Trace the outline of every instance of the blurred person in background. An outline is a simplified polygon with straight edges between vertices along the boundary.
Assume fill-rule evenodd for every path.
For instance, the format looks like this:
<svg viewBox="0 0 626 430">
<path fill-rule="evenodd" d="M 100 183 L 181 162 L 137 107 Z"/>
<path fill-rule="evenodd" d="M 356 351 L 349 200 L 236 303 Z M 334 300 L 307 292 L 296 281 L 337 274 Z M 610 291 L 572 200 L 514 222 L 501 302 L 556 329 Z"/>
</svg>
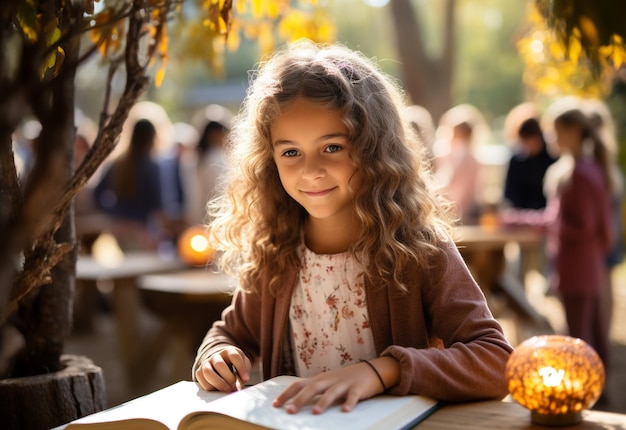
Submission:
<svg viewBox="0 0 626 430">
<path fill-rule="evenodd" d="M 543 188 L 544 177 L 547 170 L 557 159 L 548 152 L 547 145 L 538 119 L 531 117 L 522 121 L 517 130 L 518 137 L 514 152 L 509 161 L 504 184 L 504 199 L 507 206 L 520 209 L 543 209 L 546 205 L 546 199 Z"/>
<path fill-rule="evenodd" d="M 188 219 L 191 224 L 202 224 L 206 222 L 206 203 L 215 196 L 216 186 L 223 177 L 226 170 L 226 145 L 231 126 L 233 115 L 231 111 L 225 107 L 217 104 L 210 104 L 194 116 L 193 123 L 201 133 L 196 146 L 195 193 L 188 207 Z"/>
<path fill-rule="evenodd" d="M 160 160 L 163 200 L 163 209 L 172 244 L 174 244 L 182 231 L 190 225 L 187 215 L 187 207 L 191 204 L 196 192 L 194 180 L 196 157 L 195 152 L 199 136 L 195 127 L 188 123 L 178 122 L 173 125 L 173 145 L 169 150 Z"/>
<path fill-rule="evenodd" d="M 552 198 L 550 211 L 555 213 L 554 220 L 549 229 L 548 241 L 554 265 L 553 287 L 559 294 L 564 307 L 569 334 L 584 340 L 594 348 L 609 371 L 609 329 L 605 316 L 605 291 L 607 287 L 606 258 L 613 246 L 615 237 L 614 232 L 613 212 L 611 208 L 612 193 L 616 186 L 612 179 L 608 152 L 588 117 L 579 109 L 570 109 L 557 116 L 554 121 L 556 142 L 563 156 L 572 158 L 571 170 L 560 170 L 560 176 L 546 176 L 554 181 L 553 188 L 556 192 Z"/>
<path fill-rule="evenodd" d="M 479 206 L 477 194 L 480 167 L 474 152 L 477 145 L 485 142 L 478 142 L 482 138 L 476 128 L 485 124 L 482 115 L 474 106 L 463 104 L 452 108 L 445 113 L 440 120 L 436 133 L 437 138 L 433 147 L 435 178 L 440 186 L 443 196 L 449 200 L 456 215 L 462 224 L 474 224 L 478 221 L 479 213 Z"/>
<path fill-rule="evenodd" d="M 156 249 L 162 237 L 163 222 L 161 181 L 159 166 L 153 155 L 157 133 L 154 123 L 147 119 L 140 119 L 134 124 L 128 146 L 108 167 L 94 190 L 95 200 L 99 207 L 111 217 L 111 232 L 122 250 L 137 250 Z"/>
<path fill-rule="evenodd" d="M 560 112 L 553 106 L 549 109 L 555 146 L 559 153 L 559 160 L 551 165 L 546 172 L 544 188 L 548 200 L 545 210 L 512 210 L 502 212 L 502 222 L 509 224 L 523 224 L 545 227 L 547 232 L 547 254 L 551 264 L 550 290 L 558 294 L 564 309 L 569 335 L 583 339 L 598 353 L 608 373 L 609 367 L 609 327 L 606 317 L 606 297 L 607 281 L 606 258 L 614 245 L 615 237 L 612 204 L 612 193 L 616 186 L 611 175 L 610 158 L 605 146 L 588 117 L 582 110 L 560 100 L 557 104 Z"/>
</svg>

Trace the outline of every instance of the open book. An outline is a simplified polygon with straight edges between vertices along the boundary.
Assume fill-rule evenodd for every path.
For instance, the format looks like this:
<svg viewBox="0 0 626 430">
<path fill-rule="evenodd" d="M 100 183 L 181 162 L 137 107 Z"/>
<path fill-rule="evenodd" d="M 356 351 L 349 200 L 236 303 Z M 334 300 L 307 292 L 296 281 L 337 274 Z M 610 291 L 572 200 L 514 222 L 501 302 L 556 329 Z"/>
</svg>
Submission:
<svg viewBox="0 0 626 430">
<path fill-rule="evenodd" d="M 64 430 L 136 430 L 175 430 L 212 429 L 231 430 L 278 429 L 282 430 L 325 429 L 410 429 L 437 409 L 438 402 L 427 397 L 414 395 L 402 396 L 381 395 L 361 402 L 349 413 L 341 412 L 340 406 L 333 406 L 321 415 L 311 414 L 311 406 L 295 414 L 288 414 L 284 408 L 272 407 L 272 400 L 298 377 L 280 376 L 233 393 L 205 392 L 192 382 L 182 381 L 140 398 L 131 401 L 117 407 L 84 417 L 67 425 Z"/>
</svg>

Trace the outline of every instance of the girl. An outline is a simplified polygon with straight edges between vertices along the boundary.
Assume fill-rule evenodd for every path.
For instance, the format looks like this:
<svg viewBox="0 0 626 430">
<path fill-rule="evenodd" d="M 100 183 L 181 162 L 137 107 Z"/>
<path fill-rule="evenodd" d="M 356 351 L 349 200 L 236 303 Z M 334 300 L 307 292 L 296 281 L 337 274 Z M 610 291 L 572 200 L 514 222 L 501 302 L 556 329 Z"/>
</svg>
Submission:
<svg viewBox="0 0 626 430">
<path fill-rule="evenodd" d="M 153 154 L 157 140 L 157 129 L 151 120 L 141 118 L 133 126 L 129 143 L 124 152 L 111 163 L 94 190 L 94 197 L 98 207 L 111 217 L 111 231 L 124 251 L 133 250 L 156 249 L 163 233 L 163 210 L 160 168 Z"/>
<path fill-rule="evenodd" d="M 608 371 L 609 341 L 609 328 L 605 316 L 606 312 L 603 299 L 607 285 L 606 258 L 614 242 L 614 234 L 611 204 L 612 190 L 618 186 L 611 172 L 609 152 L 595 131 L 588 117 L 580 109 L 570 109 L 557 116 L 554 121 L 556 143 L 562 155 L 560 160 L 549 169 L 546 175 L 546 188 L 553 194 L 547 207 L 548 245 L 554 264 L 554 274 L 551 287 L 558 292 L 563 303 L 569 334 L 584 340 L 594 348 Z"/>
<path fill-rule="evenodd" d="M 193 370 L 194 379 L 206 390 L 233 391 L 238 376 L 244 383 L 250 378 L 251 363 L 261 360 L 264 379 L 287 373 L 305 377 L 278 396 L 274 404 L 293 414 L 316 396 L 313 413 L 321 413 L 336 400 L 343 400 L 342 410 L 350 411 L 358 401 L 387 391 L 398 395 L 416 393 L 451 402 L 505 396 L 504 367 L 512 349 L 489 310 L 484 297 L 449 238 L 449 224 L 439 199 L 431 190 L 426 157 L 416 153 L 410 126 L 402 120 L 402 102 L 398 90 L 372 63 L 358 53 L 340 46 L 322 47 L 303 41 L 281 50 L 260 68 L 232 132 L 230 153 L 236 169 L 229 179 L 227 195 L 211 205 L 211 232 L 223 251 L 221 263 L 239 276 L 240 284 L 230 305 L 209 331 L 198 351 Z"/>
</svg>

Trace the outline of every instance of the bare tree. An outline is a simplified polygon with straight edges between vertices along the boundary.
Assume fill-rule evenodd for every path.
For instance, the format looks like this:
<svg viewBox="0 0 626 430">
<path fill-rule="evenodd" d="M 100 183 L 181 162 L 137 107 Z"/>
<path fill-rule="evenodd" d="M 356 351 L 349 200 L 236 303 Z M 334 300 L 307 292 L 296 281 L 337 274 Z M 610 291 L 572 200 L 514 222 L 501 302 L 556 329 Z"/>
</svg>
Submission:
<svg viewBox="0 0 626 430">
<path fill-rule="evenodd" d="M 413 103 L 421 105 L 429 111 L 436 121 L 452 105 L 452 84 L 456 44 L 455 20 L 456 0 L 445 0 L 442 34 L 442 51 L 435 59 L 429 56 L 424 43 L 423 30 L 422 25 L 410 0 L 390 0 L 390 8 L 395 28 L 396 44 L 402 63 L 403 78 L 404 85 L 411 98 Z"/>
</svg>

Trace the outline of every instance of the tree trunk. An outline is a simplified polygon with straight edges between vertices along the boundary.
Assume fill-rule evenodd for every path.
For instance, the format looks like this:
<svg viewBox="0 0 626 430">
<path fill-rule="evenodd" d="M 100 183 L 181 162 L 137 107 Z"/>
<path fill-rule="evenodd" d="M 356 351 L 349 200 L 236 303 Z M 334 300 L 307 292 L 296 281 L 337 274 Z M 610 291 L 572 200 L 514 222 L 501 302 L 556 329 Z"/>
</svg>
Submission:
<svg viewBox="0 0 626 430">
<path fill-rule="evenodd" d="M 23 429 L 34 430 L 46 430 L 66 423 L 86 415 L 100 411 L 106 408 L 106 399 L 103 373 L 100 367 L 94 365 L 90 360 L 83 357 L 66 355 L 61 358 L 64 369 L 58 372 L 35 376 L 0 380 L 0 420 L 3 430 L 19 430 Z"/>
<path fill-rule="evenodd" d="M 391 0 L 390 7 L 393 21 L 395 25 L 396 44 L 403 67 L 403 78 L 404 85 L 413 103 L 420 105 L 428 110 L 436 122 L 444 112 L 452 106 L 452 81 L 455 51 L 455 18 L 456 0 L 446 0 L 442 31 L 443 35 L 442 51 L 437 58 L 430 58 L 427 54 L 423 41 L 422 27 L 410 0 Z"/>
<path fill-rule="evenodd" d="M 24 272 L 36 266 L 38 259 L 48 255 L 60 244 L 74 248 L 71 252 L 65 253 L 59 263 L 50 271 L 50 283 L 36 290 L 20 304 L 16 325 L 23 335 L 26 343 L 26 349 L 17 362 L 12 376 L 27 376 L 56 371 L 61 369 L 60 357 L 63 351 L 64 343 L 71 331 L 76 259 L 77 255 L 72 205 L 71 204 L 57 231 L 48 231 L 37 226 L 36 230 L 41 231 L 33 251 L 25 252 Z M 41 115 L 42 129 L 38 144 L 38 164 L 40 156 L 46 161 L 56 156 L 57 162 L 41 166 L 47 171 L 36 173 L 49 175 L 50 181 L 59 182 L 55 191 L 60 195 L 63 187 L 72 177 L 75 132 L 74 119 L 75 72 L 79 54 L 79 38 L 70 38 L 62 46 L 65 52 L 65 63 L 71 67 L 65 67 L 51 88 L 50 94 L 44 94 L 39 104 L 47 115 Z M 77 18 L 70 15 L 74 8 L 65 8 L 64 22 L 73 23 Z"/>
</svg>

